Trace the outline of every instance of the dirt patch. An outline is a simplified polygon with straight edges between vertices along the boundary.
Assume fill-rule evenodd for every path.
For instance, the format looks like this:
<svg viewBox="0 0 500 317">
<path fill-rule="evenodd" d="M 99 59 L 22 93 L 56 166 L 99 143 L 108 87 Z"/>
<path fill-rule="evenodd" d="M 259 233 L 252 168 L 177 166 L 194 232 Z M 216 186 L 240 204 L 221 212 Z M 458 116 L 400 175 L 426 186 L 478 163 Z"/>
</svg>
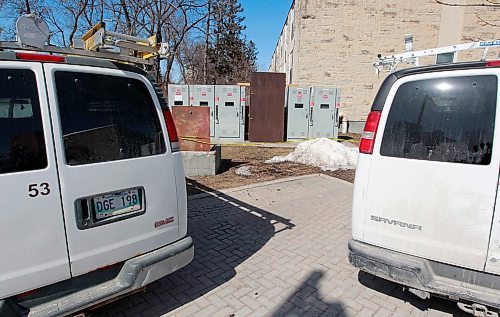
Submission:
<svg viewBox="0 0 500 317">
<path fill-rule="evenodd" d="M 351 182 L 354 180 L 354 170 L 323 171 L 319 168 L 295 163 L 288 162 L 273 164 L 264 163 L 265 161 L 275 156 L 282 156 L 293 152 L 295 148 L 277 148 L 261 147 L 239 146 L 222 146 L 221 153 L 222 158 L 221 167 L 218 174 L 214 176 L 209 176 L 191 177 L 187 179 L 188 196 L 206 191 L 210 191 L 237 187 L 267 181 L 295 176 L 321 173 Z M 237 169 L 245 166 L 246 166 L 252 175 L 239 175 L 236 173 Z"/>
</svg>

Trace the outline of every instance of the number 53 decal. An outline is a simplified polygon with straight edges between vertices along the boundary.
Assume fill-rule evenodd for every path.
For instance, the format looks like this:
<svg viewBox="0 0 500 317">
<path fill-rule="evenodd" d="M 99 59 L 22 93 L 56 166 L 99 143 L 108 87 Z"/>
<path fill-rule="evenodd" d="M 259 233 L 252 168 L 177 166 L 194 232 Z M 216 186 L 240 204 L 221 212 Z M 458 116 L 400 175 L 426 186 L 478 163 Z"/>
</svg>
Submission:
<svg viewBox="0 0 500 317">
<path fill-rule="evenodd" d="M 45 183 L 40 183 L 39 185 L 35 184 L 29 184 L 28 189 L 29 197 L 33 197 L 33 198 L 38 196 L 41 194 L 42 196 L 46 196 L 50 194 L 50 189 L 49 184 L 44 182 Z"/>
</svg>

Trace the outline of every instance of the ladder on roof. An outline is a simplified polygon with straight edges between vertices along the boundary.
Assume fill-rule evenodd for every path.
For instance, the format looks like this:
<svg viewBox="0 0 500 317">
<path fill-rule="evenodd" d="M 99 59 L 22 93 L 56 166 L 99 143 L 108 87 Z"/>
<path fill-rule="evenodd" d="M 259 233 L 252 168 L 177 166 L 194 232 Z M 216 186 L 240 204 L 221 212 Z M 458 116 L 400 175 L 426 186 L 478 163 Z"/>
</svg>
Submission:
<svg viewBox="0 0 500 317">
<path fill-rule="evenodd" d="M 168 43 L 162 43 L 156 35 L 148 38 L 143 38 L 106 30 L 106 24 L 103 22 L 98 23 L 81 38 L 74 40 L 72 48 L 59 47 L 46 44 L 50 33 L 47 25 L 44 21 L 32 14 L 28 14 L 20 17 L 16 23 L 17 37 L 17 41 L 0 41 L 0 50 L 17 50 L 43 52 L 67 55 L 83 56 L 106 59 L 141 65 L 155 66 L 157 60 L 168 58 L 169 54 Z"/>
<path fill-rule="evenodd" d="M 410 64 L 414 66 L 419 66 L 419 57 L 436 55 L 436 64 L 456 62 L 457 60 L 459 51 L 479 49 L 483 49 L 483 56 L 481 60 L 486 60 L 488 48 L 495 47 L 500 47 L 500 40 L 484 41 L 473 42 L 448 46 L 417 51 L 412 51 L 412 45 L 408 45 L 408 39 L 412 40 L 411 35 L 405 35 L 405 41 L 407 45 L 407 52 L 394 55 L 383 56 L 379 53 L 378 60 L 372 64 L 378 75 L 383 69 L 388 69 L 391 73 L 396 71 L 399 64 L 403 63 Z"/>
</svg>

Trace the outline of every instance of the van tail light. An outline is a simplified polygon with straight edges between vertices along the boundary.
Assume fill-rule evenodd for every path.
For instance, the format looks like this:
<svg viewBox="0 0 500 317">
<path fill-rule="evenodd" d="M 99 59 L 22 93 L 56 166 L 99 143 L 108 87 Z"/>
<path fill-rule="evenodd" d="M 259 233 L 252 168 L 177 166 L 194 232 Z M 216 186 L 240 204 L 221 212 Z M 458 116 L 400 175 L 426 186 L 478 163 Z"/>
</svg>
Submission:
<svg viewBox="0 0 500 317">
<path fill-rule="evenodd" d="M 62 63 L 66 62 L 65 56 L 34 53 L 23 53 L 17 52 L 16 54 L 16 58 L 22 60 L 30 61 L 47 62 Z"/>
<path fill-rule="evenodd" d="M 487 61 L 486 63 L 486 67 L 500 67 L 500 60 L 496 60 L 492 61 Z"/>
<path fill-rule="evenodd" d="M 176 152 L 180 151 L 180 146 L 177 131 L 173 117 L 169 108 L 167 108 L 163 110 L 164 119 L 167 127 L 167 128 L 170 144 L 172 151 L 172 152 Z"/>
<path fill-rule="evenodd" d="M 371 111 L 368 116 L 365 125 L 364 130 L 362 134 L 359 150 L 360 153 L 369 154 L 373 153 L 374 144 L 377 131 L 381 115 L 381 111 Z"/>
</svg>

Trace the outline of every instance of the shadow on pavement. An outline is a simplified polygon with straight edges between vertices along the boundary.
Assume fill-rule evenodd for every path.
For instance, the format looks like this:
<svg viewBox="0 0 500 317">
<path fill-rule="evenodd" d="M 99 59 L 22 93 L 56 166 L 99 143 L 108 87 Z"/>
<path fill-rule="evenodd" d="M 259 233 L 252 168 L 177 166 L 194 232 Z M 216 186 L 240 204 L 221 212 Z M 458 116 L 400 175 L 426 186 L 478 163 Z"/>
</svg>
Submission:
<svg viewBox="0 0 500 317">
<path fill-rule="evenodd" d="M 123 313 L 127 315 L 158 316 L 169 312 L 202 296 L 233 278 L 236 274 L 235 268 L 259 250 L 274 236 L 285 230 L 290 230 L 295 226 L 290 220 L 276 215 L 243 202 L 199 184 L 193 185 L 213 193 L 200 197 L 191 197 L 188 201 L 188 234 L 193 238 L 195 245 L 195 256 L 192 262 L 182 269 L 155 282 L 148 286 L 145 292 L 131 295 L 90 312 L 90 316 L 117 316 Z"/>
<path fill-rule="evenodd" d="M 322 299 L 319 289 L 319 282 L 324 275 L 323 271 L 313 271 L 301 285 L 297 289 L 276 311 L 271 314 L 272 317 L 278 317 L 285 316 L 289 317 L 312 316 L 318 316 L 322 315 L 327 316 L 344 316 L 345 314 L 344 309 L 342 304 L 335 302 L 327 302 Z"/>
<path fill-rule="evenodd" d="M 245 161 L 241 161 L 229 159 L 221 159 L 221 164 L 218 171 L 217 172 L 218 174 L 223 173 L 228 171 L 233 167 L 237 167 L 239 166 L 248 163 Z"/>
<path fill-rule="evenodd" d="M 470 316 L 459 309 L 455 302 L 437 297 L 431 297 L 430 299 L 424 300 L 409 292 L 403 290 L 401 285 L 391 282 L 365 272 L 360 271 L 358 275 L 358 281 L 363 285 L 374 290 L 392 297 L 405 301 L 421 311 L 435 310 L 451 314 L 454 316 Z"/>
</svg>

